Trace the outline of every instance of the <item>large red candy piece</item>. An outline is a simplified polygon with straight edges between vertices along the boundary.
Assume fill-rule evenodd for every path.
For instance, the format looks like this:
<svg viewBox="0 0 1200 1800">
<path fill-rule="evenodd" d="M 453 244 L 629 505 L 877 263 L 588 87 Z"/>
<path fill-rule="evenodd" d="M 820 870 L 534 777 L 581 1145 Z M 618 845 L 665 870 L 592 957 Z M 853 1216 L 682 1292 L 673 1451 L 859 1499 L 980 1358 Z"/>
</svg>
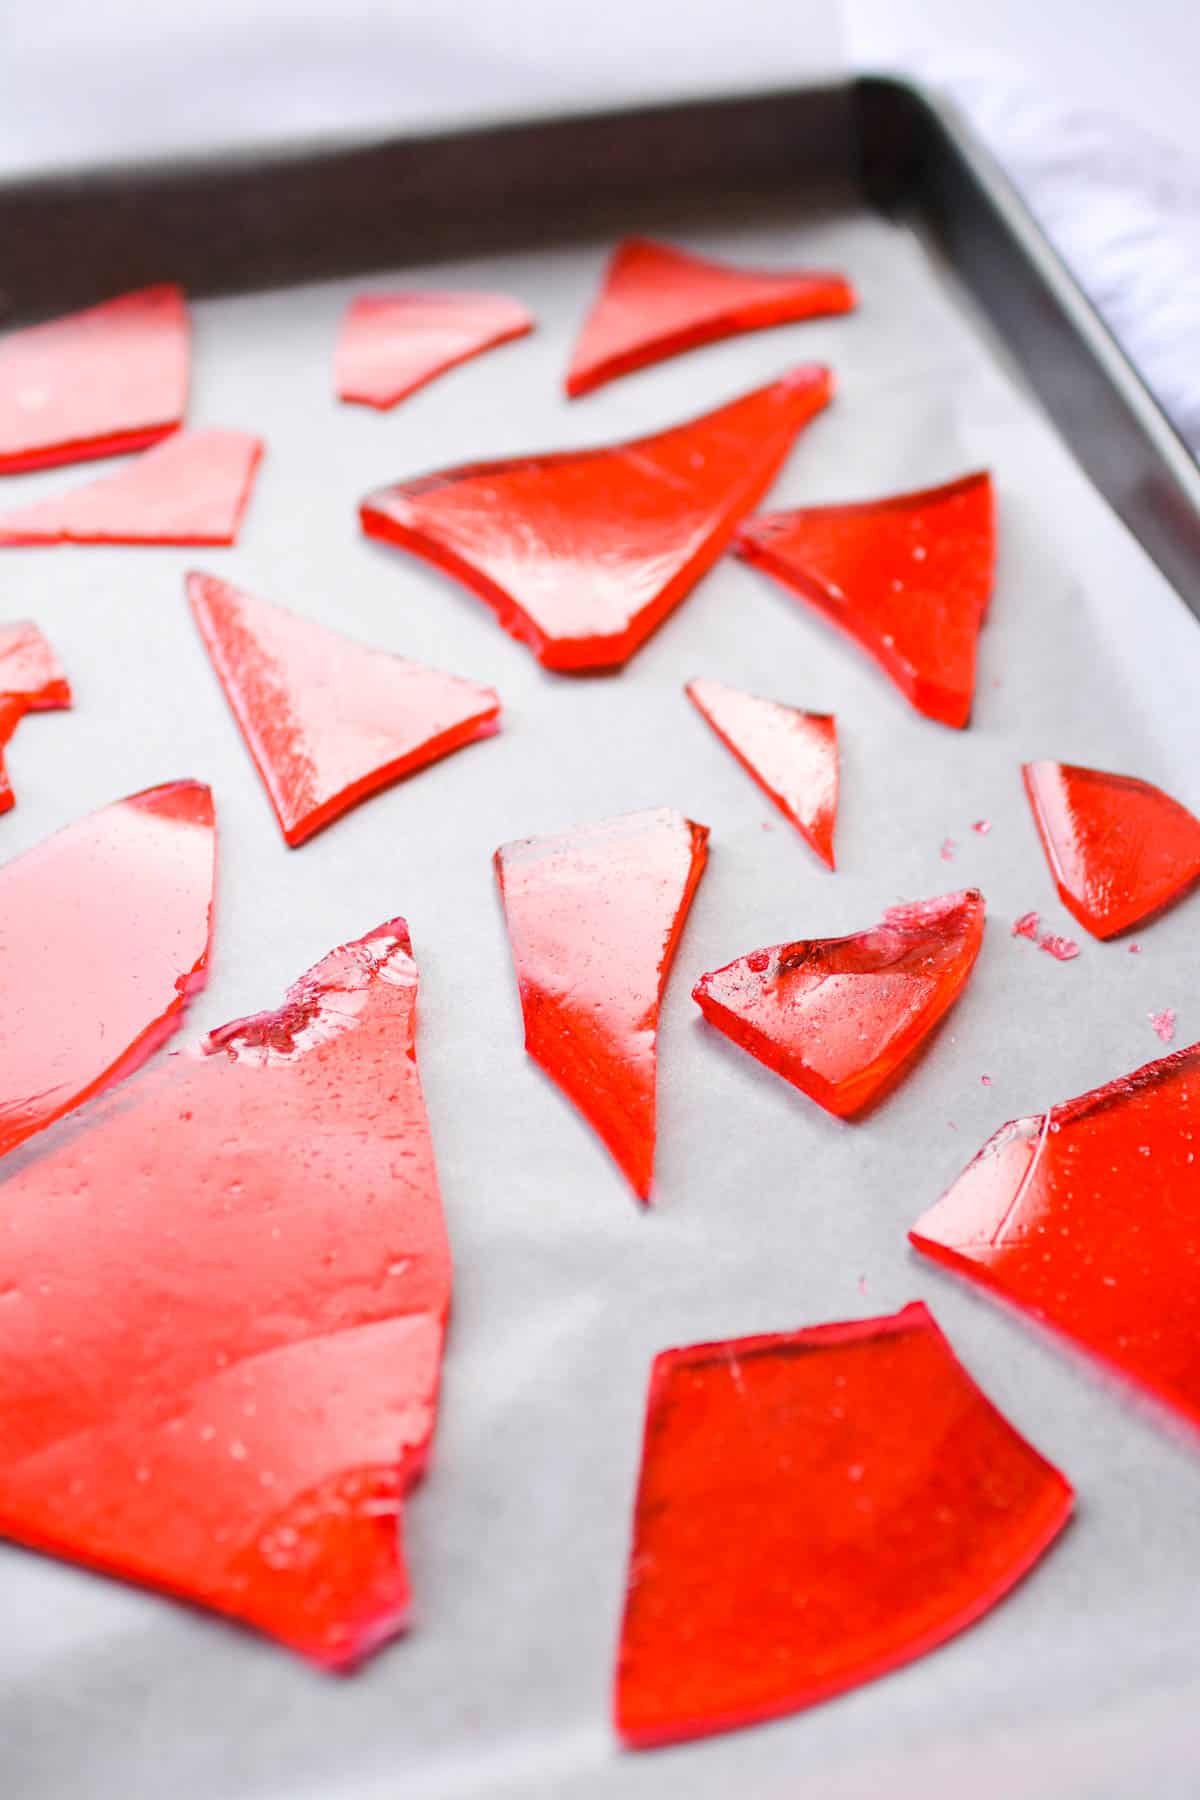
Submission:
<svg viewBox="0 0 1200 1800">
<path fill-rule="evenodd" d="M 644 1748 L 743 1726 L 814 1704 L 922 1655 L 979 1618 L 1032 1567 L 1069 1518 L 1074 1495 L 1066 1479 L 1014 1430 L 971 1380 L 923 1304 L 915 1302 L 892 1316 L 667 1351 L 656 1358 L 651 1378 L 615 1699 L 616 1727 L 627 1745 Z"/>
<path fill-rule="evenodd" d="M 673 955 L 706 859 L 708 829 L 665 807 L 604 821 L 557 836 L 515 841 L 496 851 L 495 862 L 520 990 L 527 1050 L 594 1127 L 642 1200 L 648 1200 L 653 1176 L 656 1125 L 656 1043 L 659 1006 Z"/>
<path fill-rule="evenodd" d="M 51 647 L 35 624 L 23 621 L 0 626 L 0 814 L 9 811 L 15 802 L 4 762 L 3 750 L 27 712 L 71 707 L 72 699 L 69 683 Z"/>
<path fill-rule="evenodd" d="M 738 333 L 851 310 L 856 302 L 855 291 L 843 275 L 827 272 L 775 272 L 744 270 L 693 255 L 652 240 L 632 236 L 621 243 L 612 256 L 601 292 L 585 322 L 573 352 L 565 384 L 568 395 L 579 396 L 616 377 L 684 351 Z"/>
<path fill-rule="evenodd" d="M 799 941 L 756 951 L 700 978 L 692 994 L 708 1022 L 839 1118 L 858 1113 L 882 1094 L 961 992 L 978 955 L 985 923 L 985 901 L 976 889 L 887 909 L 879 925 L 844 938 Z"/>
<path fill-rule="evenodd" d="M 187 1001 L 206 979 L 214 876 L 215 832 L 211 790 L 198 782 L 182 781 L 147 790 L 98 811 L 0 868 L 0 1155 L 48 1125 L 98 1090 L 128 1075 L 178 1027 Z"/>
<path fill-rule="evenodd" d="M 9 473 L 138 450 L 153 444 L 180 426 L 186 406 L 189 368 L 189 322 L 182 289 L 166 284 L 135 291 L 83 311 L 13 333 L 0 343 L 0 473 Z"/>
<path fill-rule="evenodd" d="M 197 624 L 288 843 L 294 847 L 389 782 L 498 729 L 499 700 L 495 690 L 359 644 L 206 574 L 188 576 L 188 596 Z"/>
<path fill-rule="evenodd" d="M 0 516 L 0 545 L 108 544 L 225 545 L 234 543 L 264 445 L 259 439 L 239 431 L 205 430 L 182 433 L 129 463 L 115 473 Z"/>
<path fill-rule="evenodd" d="M 812 365 L 674 429 L 613 447 L 464 465 L 374 492 L 360 507 L 363 530 L 422 556 L 469 587 L 492 607 L 505 631 L 529 646 L 543 665 L 557 669 L 596 669 L 623 664 L 724 551 L 739 520 L 756 504 L 780 467 L 799 429 L 830 401 L 833 380 L 827 370 Z"/>
<path fill-rule="evenodd" d="M 6 1182 L 0 1266 L 0 1531 L 19 1541 L 218 1609 L 331 1668 L 355 1662 L 404 1627 L 410 1598 L 399 1529 L 403 1496 L 423 1467 L 432 1433 L 451 1270 L 414 1050 L 417 974 L 401 919 L 331 953 L 291 988 L 281 1009 L 230 1024 L 96 1106 L 86 1128 L 59 1142 Z"/>
<path fill-rule="evenodd" d="M 1011 1122 L 996 1133 L 941 1200 L 918 1220 L 909 1236 L 918 1249 L 984 1285 L 1070 1337 L 1200 1426 L 1200 1090 L 1200 1045 L 1194 1045 L 1040 1115 Z"/>
<path fill-rule="evenodd" d="M 344 317 L 335 352 L 335 386 L 340 399 L 386 409 L 447 370 L 495 346 L 526 334 L 533 328 L 534 319 L 521 304 L 505 296 L 491 293 L 449 292 L 356 296 Z"/>
<path fill-rule="evenodd" d="M 784 704 L 762 699 L 715 680 L 699 679 L 688 682 L 685 692 L 726 747 L 831 869 L 835 867 L 833 840 L 838 794 L 838 759 L 836 725 L 833 716 L 804 712 Z"/>
<path fill-rule="evenodd" d="M 815 605 L 878 662 L 919 712 L 950 726 L 967 726 L 975 687 L 976 644 L 992 589 L 995 554 L 994 508 L 990 475 L 981 471 L 941 487 L 875 501 L 768 513 L 749 521 L 737 532 L 736 551 Z"/>
<path fill-rule="evenodd" d="M 1050 761 L 1024 765 L 1024 783 L 1042 844 L 1061 899 L 1073 916 L 1096 937 L 1105 940 L 1135 925 L 1181 896 L 1200 876 L 1200 820 L 1162 790 L 1136 778 Z"/>
</svg>

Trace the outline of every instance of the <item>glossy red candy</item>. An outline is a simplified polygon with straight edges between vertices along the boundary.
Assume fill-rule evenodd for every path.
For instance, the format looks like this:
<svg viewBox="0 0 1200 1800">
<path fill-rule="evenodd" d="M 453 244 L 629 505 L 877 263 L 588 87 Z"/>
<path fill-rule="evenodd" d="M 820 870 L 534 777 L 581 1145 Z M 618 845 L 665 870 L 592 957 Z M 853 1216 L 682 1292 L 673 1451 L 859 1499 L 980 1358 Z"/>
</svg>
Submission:
<svg viewBox="0 0 1200 1800">
<path fill-rule="evenodd" d="M 556 836 L 515 841 L 496 851 L 495 863 L 519 984 L 527 1050 L 594 1127 L 642 1200 L 650 1198 L 656 1131 L 656 1042 L 659 1005 L 675 949 L 706 859 L 708 829 L 662 807 L 593 824 Z"/>
<path fill-rule="evenodd" d="M 909 1236 L 918 1249 L 984 1285 L 1068 1336 L 1200 1426 L 1200 1045 L 1194 1045 L 1040 1115 L 1011 1122 L 996 1133 L 941 1200 L 918 1221 Z"/>
<path fill-rule="evenodd" d="M 676 428 L 614 447 L 463 465 L 375 492 L 360 507 L 363 530 L 422 556 L 469 587 L 493 609 L 505 631 L 529 646 L 542 664 L 554 669 L 596 669 L 623 664 L 724 551 L 738 522 L 756 503 L 774 477 L 800 428 L 829 402 L 833 380 L 826 369 L 810 366 Z"/>
<path fill-rule="evenodd" d="M 15 803 L 2 752 L 27 712 L 70 707 L 72 701 L 70 686 L 51 647 L 35 624 L 23 621 L 0 626 L 0 814 L 10 810 Z"/>
<path fill-rule="evenodd" d="M 335 386 L 340 399 L 384 409 L 390 407 L 443 372 L 495 346 L 524 335 L 533 329 L 533 317 L 522 305 L 504 295 L 470 292 L 364 295 L 354 298 L 344 316 L 335 353 Z"/>
<path fill-rule="evenodd" d="M 182 433 L 109 475 L 63 493 L 51 495 L 0 517 L 0 545 L 108 544 L 225 545 L 234 543 L 263 449 L 261 440 L 240 431 L 208 430 Z"/>
<path fill-rule="evenodd" d="M 830 868 L 835 868 L 833 840 L 838 794 L 838 759 L 836 725 L 833 716 L 804 712 L 786 705 L 756 697 L 713 679 L 699 679 L 689 682 L 684 690 L 718 737 Z"/>
<path fill-rule="evenodd" d="M 83 311 L 12 333 L 0 343 L 0 473 L 9 473 L 137 450 L 153 444 L 178 427 L 186 408 L 189 366 L 189 322 L 182 289 L 166 284 L 135 291 Z"/>
<path fill-rule="evenodd" d="M 187 1001 L 206 978 L 214 875 L 215 833 L 211 792 L 199 782 L 182 781 L 147 790 L 98 811 L 0 868 L 0 1155 L 48 1125 L 98 1090 L 128 1075 L 178 1027 Z"/>
<path fill-rule="evenodd" d="M 1200 877 L 1200 820 L 1159 788 L 1135 778 L 1050 761 L 1024 765 L 1024 782 L 1042 844 L 1061 899 L 1073 916 L 1097 938 L 1107 939 L 1135 925 L 1181 896 Z"/>
<path fill-rule="evenodd" d="M 977 637 L 990 599 L 995 557 L 994 507 L 990 476 L 982 471 L 941 487 L 873 501 L 764 514 L 747 522 L 738 532 L 737 552 L 815 605 L 878 662 L 919 712 L 955 728 L 967 726 L 974 692 Z"/>
<path fill-rule="evenodd" d="M 700 978 L 692 994 L 708 1022 L 833 1114 L 846 1118 L 871 1104 L 896 1079 L 913 1053 L 957 998 L 973 968 L 982 940 L 986 910 L 983 896 L 973 889 L 888 909 L 878 925 L 848 937 L 794 942 L 756 951 Z"/>
<path fill-rule="evenodd" d="M 926 1653 L 988 1611 L 1033 1565 L 1068 1520 L 1074 1496 L 1066 1480 L 1014 1430 L 971 1380 L 923 1304 L 914 1303 L 892 1316 L 666 1351 L 652 1370 L 615 1697 L 616 1728 L 628 1746 L 644 1748 L 739 1727 L 815 1704 Z"/>
<path fill-rule="evenodd" d="M 288 843 L 296 846 L 383 785 L 498 729 L 499 701 L 496 691 L 352 641 L 209 575 L 189 575 L 188 594 L 193 614 Z"/>
<path fill-rule="evenodd" d="M 60 1139 L 6 1182 L 0 1263 L 0 1532 L 27 1544 L 219 1609 L 331 1668 L 355 1662 L 405 1626 L 409 1595 L 399 1524 L 404 1493 L 422 1471 L 432 1433 L 451 1270 L 413 1044 L 417 975 L 404 922 L 397 919 L 331 954 L 291 988 L 281 1009 L 230 1024 L 94 1107 L 84 1129 Z"/>
<path fill-rule="evenodd" d="M 738 333 L 852 309 L 856 302 L 853 288 L 843 275 L 827 272 L 745 270 L 700 257 L 643 237 L 624 239 L 612 256 L 602 289 L 585 322 L 573 352 L 565 384 L 568 395 L 579 396 L 614 378 L 683 351 Z"/>
</svg>

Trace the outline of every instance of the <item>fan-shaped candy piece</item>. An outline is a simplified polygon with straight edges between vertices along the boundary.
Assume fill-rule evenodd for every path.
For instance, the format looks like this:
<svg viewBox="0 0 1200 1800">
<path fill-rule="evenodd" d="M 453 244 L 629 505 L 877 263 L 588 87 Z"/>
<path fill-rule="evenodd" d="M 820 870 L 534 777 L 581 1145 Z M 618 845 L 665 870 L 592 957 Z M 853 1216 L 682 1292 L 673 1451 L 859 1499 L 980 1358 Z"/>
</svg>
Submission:
<svg viewBox="0 0 1200 1800">
<path fill-rule="evenodd" d="M 857 299 L 847 278 L 832 272 L 745 270 L 687 253 L 653 240 L 631 236 L 616 248 L 605 276 L 604 285 L 585 322 L 573 352 L 565 384 L 568 395 L 579 396 L 616 377 L 687 350 L 738 333 L 853 309 Z"/>
<path fill-rule="evenodd" d="M 504 630 L 529 646 L 542 664 L 555 669 L 595 669 L 622 665 L 683 598 L 726 547 L 739 520 L 752 509 L 776 474 L 800 428 L 829 402 L 833 382 L 827 370 L 812 365 L 676 428 L 616 446 L 464 465 L 376 491 L 360 507 L 363 531 L 419 554 L 469 587 L 494 610 Z"/>
<path fill-rule="evenodd" d="M 994 508 L 990 476 L 983 471 L 937 488 L 861 503 L 798 509 L 760 515 L 739 528 L 736 551 L 815 605 L 878 662 L 919 712 L 955 728 L 967 725 L 974 693 L 977 637 L 988 607 L 994 572 Z"/>
<path fill-rule="evenodd" d="M 712 679 L 696 679 L 687 684 L 685 691 L 718 737 L 830 868 L 835 868 L 833 841 L 838 792 L 838 759 L 836 725 L 831 715 L 810 713 L 752 695 Z"/>
<path fill-rule="evenodd" d="M 353 299 L 343 319 L 335 354 L 335 386 L 340 399 L 384 409 L 392 406 L 445 371 L 489 349 L 530 332 L 535 324 L 531 314 L 519 303 L 503 295 L 474 292 L 365 294 Z"/>
<path fill-rule="evenodd" d="M 51 647 L 37 626 L 28 620 L 0 626 L 0 814 L 10 810 L 14 804 L 14 797 L 5 766 L 3 752 L 21 720 L 28 712 L 71 707 L 72 699 L 69 683 Z"/>
</svg>

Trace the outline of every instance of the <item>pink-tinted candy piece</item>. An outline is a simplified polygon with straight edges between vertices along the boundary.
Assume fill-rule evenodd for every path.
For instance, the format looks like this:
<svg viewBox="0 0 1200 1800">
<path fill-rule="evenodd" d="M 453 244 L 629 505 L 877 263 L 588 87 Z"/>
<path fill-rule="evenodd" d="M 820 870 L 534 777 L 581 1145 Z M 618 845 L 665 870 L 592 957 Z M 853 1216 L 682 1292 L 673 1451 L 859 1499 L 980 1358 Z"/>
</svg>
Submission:
<svg viewBox="0 0 1200 1800">
<path fill-rule="evenodd" d="M 66 708 L 73 702 L 69 683 L 50 645 L 36 625 L 27 620 L 0 626 L 0 814 L 10 810 L 15 801 L 5 766 L 3 752 L 21 720 L 30 711 Z"/>
<path fill-rule="evenodd" d="M 447 370 L 487 350 L 530 332 L 534 318 L 520 303 L 504 295 L 472 292 L 430 292 L 356 296 L 344 315 L 335 353 L 335 386 L 340 399 L 386 409 Z"/>
<path fill-rule="evenodd" d="M 838 795 L 838 758 L 836 724 L 831 715 L 804 712 L 784 704 L 760 698 L 712 679 L 693 679 L 684 690 L 721 741 L 832 870 L 835 866 L 833 841 Z"/>
</svg>

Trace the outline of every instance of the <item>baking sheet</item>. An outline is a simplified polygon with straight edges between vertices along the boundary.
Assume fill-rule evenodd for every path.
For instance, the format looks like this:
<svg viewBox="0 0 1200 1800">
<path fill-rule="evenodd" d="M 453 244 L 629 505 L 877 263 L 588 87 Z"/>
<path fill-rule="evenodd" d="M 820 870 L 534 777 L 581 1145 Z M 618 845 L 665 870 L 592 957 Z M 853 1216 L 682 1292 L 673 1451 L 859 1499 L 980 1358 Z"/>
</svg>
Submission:
<svg viewBox="0 0 1200 1800">
<path fill-rule="evenodd" d="M 1191 1795 L 1200 1736 L 1200 1650 L 1190 1561 L 1200 1503 L 1198 1451 L 1104 1376 L 908 1251 L 904 1231 L 1001 1122 L 1082 1091 L 1159 1053 L 1147 1013 L 1176 1006 L 1181 1044 L 1200 1036 L 1199 899 L 1140 934 L 1141 955 L 1085 939 L 1078 961 L 1060 965 L 1008 929 L 1027 908 L 1078 936 L 1055 896 L 1020 789 L 1019 761 L 1048 756 L 1140 773 L 1200 808 L 1200 633 L 1162 579 L 1090 487 L 913 235 L 847 205 L 808 215 L 755 216 L 687 238 L 698 251 L 743 260 L 844 265 L 862 289 L 860 312 L 713 345 L 566 405 L 558 381 L 608 245 L 403 272 L 404 282 L 501 287 L 532 304 L 539 332 L 450 374 L 385 416 L 334 404 L 329 375 L 336 321 L 359 280 L 198 305 L 191 423 L 257 429 L 270 446 L 235 550 L 11 550 L 0 553 L 5 616 L 37 618 L 76 685 L 76 711 L 25 720 L 8 753 L 18 808 L 0 824 L 5 857 L 120 794 L 178 775 L 207 777 L 217 797 L 221 867 L 211 979 L 190 1010 L 190 1031 L 266 1006 L 327 949 L 398 911 L 409 918 L 422 974 L 419 1051 L 456 1261 L 455 1301 L 435 1455 L 405 1520 L 417 1610 L 412 1631 L 351 1679 L 332 1679 L 219 1620 L 15 1548 L 0 1547 L 0 1790 L 23 1800 L 504 1800 L 857 1796 Z M 645 1756 L 619 1752 L 606 1717 L 649 1360 L 663 1346 L 893 1310 L 923 1296 L 987 1394 L 1078 1486 L 1078 1518 L 1045 1561 L 996 1611 L 936 1654 L 828 1705 L 754 1730 Z M 616 680 L 551 677 L 501 633 L 479 601 L 416 561 L 359 538 L 354 505 L 371 486 L 457 460 L 613 440 L 693 415 L 806 359 L 834 365 L 840 397 L 802 437 L 769 504 L 860 497 L 991 465 L 998 480 L 1002 550 L 972 729 L 958 735 L 916 716 L 874 667 L 764 576 L 725 559 Z M 522 1054 L 518 1002 L 489 859 L 503 840 L 662 802 L 712 826 L 711 850 L 662 1012 L 657 1204 L 643 1214 L 587 1126 Z M 296 853 L 285 849 L 184 606 L 181 575 L 198 565 L 364 640 L 497 685 L 505 704 L 504 731 L 370 801 Z M 862 928 L 891 903 L 974 882 L 990 901 L 986 945 L 967 991 L 908 1082 L 865 1124 L 837 1123 L 702 1024 L 688 994 L 697 974 L 761 943 Z M 698 673 L 838 716 L 844 762 L 837 875 L 826 873 L 710 733 L 680 691 Z M 100 464 L 6 481 L 11 504 L 102 472 Z"/>
</svg>

